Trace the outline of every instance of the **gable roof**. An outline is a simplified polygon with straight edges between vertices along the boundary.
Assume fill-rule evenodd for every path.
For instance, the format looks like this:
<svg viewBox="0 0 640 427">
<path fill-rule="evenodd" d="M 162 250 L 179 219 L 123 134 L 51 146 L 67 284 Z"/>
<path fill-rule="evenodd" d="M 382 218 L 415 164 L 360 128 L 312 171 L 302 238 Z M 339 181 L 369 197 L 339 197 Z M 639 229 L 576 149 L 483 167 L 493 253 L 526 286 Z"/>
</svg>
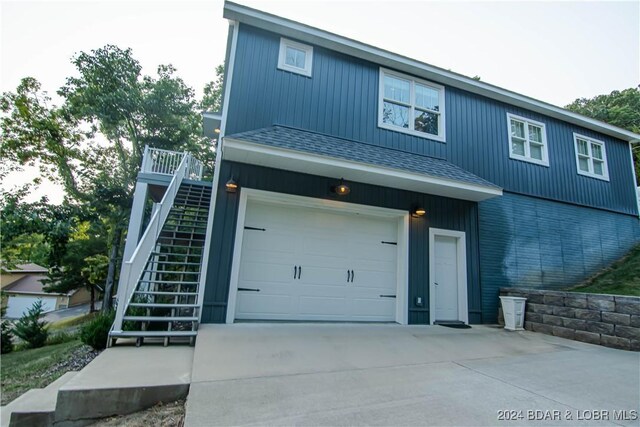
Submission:
<svg viewBox="0 0 640 427">
<path fill-rule="evenodd" d="M 48 277 L 44 274 L 27 274 L 26 276 L 19 279 L 5 287 L 3 291 L 10 293 L 41 294 L 54 296 L 61 295 L 66 295 L 63 293 L 49 293 L 44 291 L 44 286 L 42 281 Z"/>
<path fill-rule="evenodd" d="M 303 166 L 303 162 L 315 161 L 308 156 L 314 157 L 316 162 L 321 163 L 328 167 L 331 158 L 342 163 L 343 170 L 333 169 L 331 173 L 349 173 L 344 170 L 355 170 L 372 166 L 381 173 L 385 173 L 388 181 L 392 175 L 410 174 L 413 180 L 421 181 L 425 185 L 436 185 L 440 190 L 434 188 L 434 194 L 453 196 L 450 192 L 452 187 L 465 192 L 459 196 L 468 200 L 479 200 L 503 194 L 501 188 L 445 160 L 346 139 L 284 126 L 277 125 L 226 136 L 223 156 L 228 159 L 251 163 L 253 161 L 243 154 L 233 152 L 242 149 L 241 144 L 252 144 L 255 157 L 260 155 L 255 147 L 265 147 L 278 151 L 265 154 L 282 157 L 289 157 L 288 169 L 295 170 L 295 166 L 300 166 L 302 172 L 315 174 L 309 166 Z M 269 160 L 265 157 L 255 158 L 253 162 L 266 166 Z M 357 182 L 356 174 L 351 179 L 346 175 L 339 175 Z M 297 155 L 307 156 L 304 160 Z"/>
<path fill-rule="evenodd" d="M 359 58 L 422 78 L 461 89 L 532 111 L 627 141 L 640 141 L 640 135 L 624 129 L 604 123 L 539 100 L 493 85 L 413 59 L 348 38 L 291 20 L 225 0 L 223 17 L 260 28 L 302 41 Z"/>
</svg>

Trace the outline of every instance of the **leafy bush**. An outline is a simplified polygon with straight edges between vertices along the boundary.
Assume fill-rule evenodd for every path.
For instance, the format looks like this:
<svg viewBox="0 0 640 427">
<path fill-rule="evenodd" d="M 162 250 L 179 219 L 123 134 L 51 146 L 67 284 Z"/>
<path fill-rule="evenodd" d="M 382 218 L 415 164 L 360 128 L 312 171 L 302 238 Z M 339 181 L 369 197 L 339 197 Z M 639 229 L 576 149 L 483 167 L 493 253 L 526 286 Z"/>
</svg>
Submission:
<svg viewBox="0 0 640 427">
<path fill-rule="evenodd" d="M 0 325 L 1 330 L 0 345 L 1 343 L 0 354 L 5 354 L 10 353 L 13 349 L 13 334 L 10 325 L 8 321 L 3 320 Z"/>
<path fill-rule="evenodd" d="M 82 325 L 80 332 L 81 341 L 97 350 L 101 350 L 106 348 L 109 332 L 115 318 L 115 311 L 109 311 L 107 312 L 102 312 L 92 320 Z"/>
<path fill-rule="evenodd" d="M 77 333 L 71 333 L 63 331 L 53 334 L 51 334 L 46 341 L 46 345 L 52 345 L 64 343 L 77 339 Z"/>
<path fill-rule="evenodd" d="M 14 333 L 27 343 L 27 348 L 36 348 L 44 346 L 48 336 L 48 332 L 46 328 L 47 322 L 39 319 L 43 313 L 42 300 L 37 300 L 28 311 L 15 324 Z"/>
</svg>

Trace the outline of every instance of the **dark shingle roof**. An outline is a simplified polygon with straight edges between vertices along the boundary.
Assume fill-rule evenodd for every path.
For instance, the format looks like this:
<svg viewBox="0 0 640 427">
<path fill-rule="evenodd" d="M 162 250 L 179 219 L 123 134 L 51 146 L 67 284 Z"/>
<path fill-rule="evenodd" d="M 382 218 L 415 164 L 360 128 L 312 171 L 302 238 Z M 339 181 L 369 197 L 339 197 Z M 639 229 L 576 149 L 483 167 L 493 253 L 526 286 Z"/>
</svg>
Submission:
<svg viewBox="0 0 640 427">
<path fill-rule="evenodd" d="M 229 135 L 227 138 L 240 140 L 269 146 L 362 163 L 440 178 L 498 189 L 499 187 L 463 169 L 444 160 L 364 143 L 330 136 L 283 126 L 275 126 Z"/>
</svg>

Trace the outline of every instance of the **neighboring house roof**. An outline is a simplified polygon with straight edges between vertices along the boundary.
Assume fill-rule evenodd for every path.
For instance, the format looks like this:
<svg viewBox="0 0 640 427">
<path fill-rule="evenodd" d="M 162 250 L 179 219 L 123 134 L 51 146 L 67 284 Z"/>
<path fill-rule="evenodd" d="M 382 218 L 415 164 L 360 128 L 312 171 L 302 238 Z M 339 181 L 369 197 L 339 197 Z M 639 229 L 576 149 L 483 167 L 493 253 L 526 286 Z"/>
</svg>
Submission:
<svg viewBox="0 0 640 427">
<path fill-rule="evenodd" d="M 624 129 L 604 123 L 536 99 L 529 97 L 437 67 L 345 37 L 245 6 L 226 1 L 224 8 L 224 17 L 309 43 L 369 61 L 377 64 L 443 84 L 455 87 L 512 105 L 533 111 L 627 141 L 640 141 L 640 135 Z"/>
<path fill-rule="evenodd" d="M 42 280 L 48 277 L 44 274 L 29 274 L 12 283 L 2 290 L 11 294 L 39 294 L 55 296 L 60 295 L 67 295 L 62 293 L 49 293 L 44 291 L 44 287 Z"/>
<path fill-rule="evenodd" d="M 33 263 L 28 263 L 24 264 L 16 264 L 14 269 L 5 269 L 3 266 L 2 270 L 7 273 L 47 273 L 48 269 L 37 264 Z"/>
<path fill-rule="evenodd" d="M 435 178 L 482 188 L 500 195 L 501 188 L 445 160 L 350 140 L 283 126 L 277 125 L 270 127 L 235 134 L 225 137 L 225 150 L 229 149 L 233 141 L 247 142 L 284 150 L 291 152 L 306 153 L 327 158 L 331 158 L 393 170 Z"/>
</svg>

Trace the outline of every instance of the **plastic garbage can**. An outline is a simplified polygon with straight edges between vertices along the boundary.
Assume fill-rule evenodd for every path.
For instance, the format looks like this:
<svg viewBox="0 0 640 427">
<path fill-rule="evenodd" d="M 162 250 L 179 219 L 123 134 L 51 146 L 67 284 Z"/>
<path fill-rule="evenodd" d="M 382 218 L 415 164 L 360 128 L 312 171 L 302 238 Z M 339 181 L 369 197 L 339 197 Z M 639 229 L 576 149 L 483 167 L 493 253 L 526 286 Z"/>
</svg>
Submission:
<svg viewBox="0 0 640 427">
<path fill-rule="evenodd" d="M 523 330 L 525 311 L 525 306 L 526 298 L 522 297 L 500 296 L 505 325 L 504 329 L 514 331 Z"/>
</svg>

